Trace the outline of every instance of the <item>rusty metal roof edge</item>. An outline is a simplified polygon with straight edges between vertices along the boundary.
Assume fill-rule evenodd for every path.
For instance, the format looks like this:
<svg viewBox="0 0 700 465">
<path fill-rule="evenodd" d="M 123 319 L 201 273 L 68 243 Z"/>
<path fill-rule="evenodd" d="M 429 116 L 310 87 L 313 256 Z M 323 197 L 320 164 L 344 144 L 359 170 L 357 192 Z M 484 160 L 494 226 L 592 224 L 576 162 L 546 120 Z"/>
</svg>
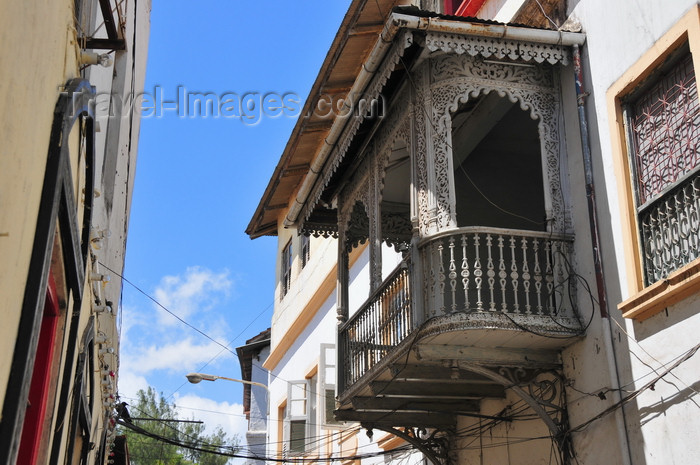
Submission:
<svg viewBox="0 0 700 465">
<path fill-rule="evenodd" d="M 252 239 L 267 235 L 276 235 L 276 233 L 270 234 L 269 230 L 260 232 L 260 222 L 272 194 L 279 183 L 281 175 L 289 161 L 289 159 L 308 120 L 303 115 L 310 114 L 311 107 L 316 95 L 318 95 L 347 41 L 352 26 L 357 20 L 368 0 L 353 0 L 330 47 L 297 121 L 294 127 L 283 152 L 248 226 L 245 231 Z M 391 8 L 387 8 L 388 12 L 391 13 Z"/>
</svg>

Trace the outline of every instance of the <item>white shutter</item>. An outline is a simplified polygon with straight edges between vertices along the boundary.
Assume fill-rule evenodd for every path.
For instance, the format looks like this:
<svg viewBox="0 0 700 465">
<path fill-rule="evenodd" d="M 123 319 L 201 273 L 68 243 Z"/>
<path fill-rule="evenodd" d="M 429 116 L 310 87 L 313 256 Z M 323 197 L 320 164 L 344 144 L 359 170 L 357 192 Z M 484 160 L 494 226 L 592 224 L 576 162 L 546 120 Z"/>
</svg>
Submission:
<svg viewBox="0 0 700 465">
<path fill-rule="evenodd" d="M 285 442 L 288 447 L 290 454 L 303 454 L 306 449 L 306 431 L 309 412 L 308 404 L 309 384 L 308 380 L 303 380 L 289 382 L 288 389 L 287 420 L 285 421 L 288 432 L 285 437 Z"/>
<path fill-rule="evenodd" d="M 333 412 L 335 409 L 336 383 L 336 350 L 334 344 L 321 344 L 321 353 L 319 370 L 321 374 L 320 378 L 321 382 L 321 394 L 323 397 L 321 408 L 323 408 L 323 423 L 327 426 L 338 426 L 342 423 L 334 419 Z"/>
</svg>

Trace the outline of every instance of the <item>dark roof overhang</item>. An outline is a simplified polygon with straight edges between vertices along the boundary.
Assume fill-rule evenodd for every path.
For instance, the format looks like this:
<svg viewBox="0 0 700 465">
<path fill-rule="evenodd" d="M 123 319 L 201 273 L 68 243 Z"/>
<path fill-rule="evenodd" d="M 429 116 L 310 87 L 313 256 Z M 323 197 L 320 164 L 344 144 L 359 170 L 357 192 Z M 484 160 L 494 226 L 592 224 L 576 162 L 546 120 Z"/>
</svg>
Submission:
<svg viewBox="0 0 700 465">
<path fill-rule="evenodd" d="M 343 98 L 351 89 L 363 64 L 383 29 L 386 20 L 395 5 L 408 2 L 406 0 L 353 0 L 344 18 L 306 101 L 288 142 L 246 231 L 251 238 L 255 238 L 266 235 L 276 235 L 280 213 L 286 210 L 299 185 L 309 171 L 311 163 L 321 147 L 326 143 L 326 138 L 335 120 L 335 115 L 313 110 L 318 107 L 319 99 L 334 99 Z"/>
</svg>

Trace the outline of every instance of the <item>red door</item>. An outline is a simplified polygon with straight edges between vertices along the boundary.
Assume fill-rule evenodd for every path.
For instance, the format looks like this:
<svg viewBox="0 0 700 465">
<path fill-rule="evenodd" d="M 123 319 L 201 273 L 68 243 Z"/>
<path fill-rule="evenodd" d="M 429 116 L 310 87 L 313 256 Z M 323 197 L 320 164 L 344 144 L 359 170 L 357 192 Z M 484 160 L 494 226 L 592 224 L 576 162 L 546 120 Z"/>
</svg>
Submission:
<svg viewBox="0 0 700 465">
<path fill-rule="evenodd" d="M 56 332 L 59 313 L 59 307 L 53 275 L 50 275 L 38 344 L 31 382 L 28 403 L 23 426 L 20 447 L 18 455 L 17 464 L 35 465 L 42 446 L 41 442 L 49 394 L 51 363 L 55 346 Z"/>
</svg>

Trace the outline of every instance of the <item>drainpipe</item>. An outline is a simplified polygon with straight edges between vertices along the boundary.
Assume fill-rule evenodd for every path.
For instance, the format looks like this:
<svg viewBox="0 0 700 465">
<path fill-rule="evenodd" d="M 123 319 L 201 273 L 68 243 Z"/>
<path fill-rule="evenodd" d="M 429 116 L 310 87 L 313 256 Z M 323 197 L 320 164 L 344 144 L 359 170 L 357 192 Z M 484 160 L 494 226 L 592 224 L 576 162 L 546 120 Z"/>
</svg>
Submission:
<svg viewBox="0 0 700 465">
<path fill-rule="evenodd" d="M 393 42 L 393 40 L 400 29 L 449 33 L 487 37 L 492 37 L 563 46 L 582 45 L 586 39 L 584 34 L 561 31 L 541 30 L 514 26 L 473 23 L 435 18 L 425 18 L 393 12 L 389 17 L 379 37 L 362 68 L 350 91 L 350 95 L 361 95 L 367 86 Z M 294 226 L 303 207 L 306 202 L 317 179 L 330 154 L 335 147 L 345 126 L 345 118 L 337 118 L 333 123 L 324 145 L 312 162 L 311 166 L 283 223 L 285 227 Z"/>
<path fill-rule="evenodd" d="M 588 95 L 583 88 L 583 74 L 579 47 L 576 43 L 573 47 L 573 59 L 578 112 L 582 145 L 582 149 L 591 239 L 600 312 L 600 316 L 604 321 L 602 325 L 603 337 L 609 372 L 611 373 L 611 382 L 614 395 L 614 402 L 620 402 L 621 398 L 619 369 L 612 331 L 612 324 L 608 309 L 601 252 L 596 200 L 592 168 L 592 162 L 585 106 L 585 99 Z M 631 453 L 624 404 L 619 411 L 615 415 L 618 433 L 621 444 L 623 465 L 632 465 Z"/>
<path fill-rule="evenodd" d="M 343 118 L 336 118 L 326 138 L 324 145 L 310 166 L 309 173 L 305 178 L 301 186 L 293 204 L 284 220 L 284 227 L 289 227 L 295 224 L 303 206 L 306 202 L 317 179 L 327 159 L 336 145 L 345 126 Z M 385 26 L 362 68 L 348 95 L 360 95 L 364 91 L 393 42 L 395 36 L 399 29 L 399 24 L 393 20 L 388 20 Z M 348 109 L 353 110 L 348 106 L 353 104 L 345 102 Z"/>
</svg>

